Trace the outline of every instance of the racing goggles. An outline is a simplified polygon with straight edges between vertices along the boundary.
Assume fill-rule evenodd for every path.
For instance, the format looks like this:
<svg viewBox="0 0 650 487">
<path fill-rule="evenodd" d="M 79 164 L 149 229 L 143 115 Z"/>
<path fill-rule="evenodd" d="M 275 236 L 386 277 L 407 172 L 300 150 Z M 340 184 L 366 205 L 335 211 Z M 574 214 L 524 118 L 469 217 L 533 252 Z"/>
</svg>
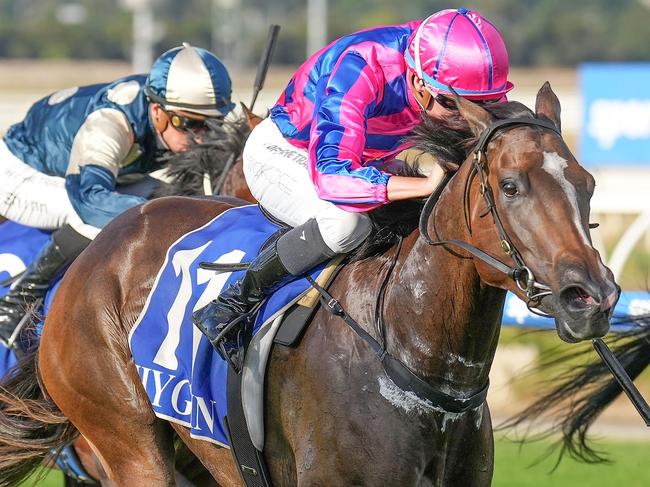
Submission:
<svg viewBox="0 0 650 487">
<path fill-rule="evenodd" d="M 449 95 L 435 94 L 437 95 L 432 96 L 436 103 L 440 104 L 445 109 L 453 111 L 457 110 L 457 106 L 453 96 Z M 483 106 L 498 103 L 505 101 L 505 96 L 497 99 L 473 100 L 470 100 L 474 103 Z"/>
<path fill-rule="evenodd" d="M 172 126 L 176 129 L 183 131 L 195 133 L 201 133 L 209 130 L 209 122 L 219 122 L 223 121 L 223 117 L 212 117 L 201 119 L 197 119 L 182 115 L 172 111 L 164 110 Z"/>
</svg>

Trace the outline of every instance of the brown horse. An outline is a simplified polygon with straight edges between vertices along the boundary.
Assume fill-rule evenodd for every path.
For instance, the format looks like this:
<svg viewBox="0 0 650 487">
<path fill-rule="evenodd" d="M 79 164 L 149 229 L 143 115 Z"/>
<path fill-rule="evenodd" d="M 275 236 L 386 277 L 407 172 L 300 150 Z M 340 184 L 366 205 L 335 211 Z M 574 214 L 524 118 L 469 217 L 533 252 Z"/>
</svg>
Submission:
<svg viewBox="0 0 650 487">
<path fill-rule="evenodd" d="M 554 315 L 559 336 L 571 342 L 605 334 L 619 290 L 589 239 L 588 220 L 593 178 L 577 163 L 559 134 L 559 102 L 548 84 L 538 94 L 535 114 L 516 102 L 485 107 L 457 98 L 456 103 L 465 127 L 423 124 L 416 138 L 421 148 L 434 152 L 443 163 L 466 159 L 448 183 L 432 212 L 423 212 L 422 232 L 446 244 L 432 246 L 412 224 L 403 238 L 386 238 L 380 251 L 358 256 L 341 271 L 329 290 L 365 330 L 386 347 L 382 359 L 340 319 L 322 308 L 317 311 L 297 350 L 275 347 L 267 375 L 265 454 L 274 485 L 368 485 L 485 486 L 491 483 L 493 464 L 492 425 L 484 394 L 499 334 L 501 314 L 506 290 L 514 291 L 537 308 Z M 127 337 L 144 305 L 169 246 L 182 235 L 206 223 L 228 207 L 220 202 L 172 197 L 156 200 L 129 211 L 113 221 L 68 270 L 45 323 L 38 364 L 43 386 L 62 414 L 46 399 L 19 402 L 7 392 L 0 399 L 10 402 L 13 416 L 1 415 L 14 434 L 0 434 L 0 478 L 18 478 L 21 463 L 44 452 L 37 439 L 47 437 L 49 446 L 73 435 L 75 429 L 88 439 L 111 479 L 105 485 L 132 486 L 169 486 L 174 485 L 172 430 L 182 439 L 222 486 L 238 485 L 240 481 L 228 450 L 191 438 L 184 427 L 155 417 L 131 359 Z M 410 377 L 405 387 L 389 369 L 388 362 Z M 477 159 L 457 145 L 462 142 L 478 149 Z M 40 427 L 40 437 L 14 437 Z M 407 216 L 400 205 L 400 228 Z M 447 146 L 439 150 L 439 138 L 447 140 Z"/>
<path fill-rule="evenodd" d="M 165 162 L 166 175 L 163 181 L 147 178 L 129 185 L 117 187 L 119 191 L 131 192 L 135 191 L 145 197 L 156 198 L 169 195 L 189 195 L 218 194 L 230 196 L 251 202 L 256 202 L 247 186 L 243 173 L 241 155 L 245 141 L 251 129 L 260 122 L 261 118 L 255 115 L 242 105 L 244 117 L 217 124 L 209 124 L 209 129 L 204 135 L 203 143 L 194 145 L 186 152 L 171 155 Z M 74 441 L 74 449 L 88 475 L 96 479 L 106 478 L 106 474 L 90 446 L 82 436 Z M 180 471 L 176 474 L 197 483 L 204 475 L 202 471 L 190 462 L 192 454 L 182 450 L 178 452 L 177 463 Z M 66 477 L 66 486 L 71 487 L 82 485 Z M 0 215 L 0 225 L 7 220 Z"/>
<path fill-rule="evenodd" d="M 242 105 L 244 117 L 223 123 L 209 125 L 209 131 L 205 134 L 203 143 L 192 146 L 188 151 L 172 155 L 166 163 L 166 176 L 164 181 L 155 188 L 151 197 L 155 198 L 171 195 L 179 195 L 196 196 L 210 194 L 216 194 L 233 197 L 250 202 L 256 202 L 249 189 L 244 176 L 241 155 L 245 141 L 252 129 L 262 120 Z M 192 461 L 193 454 L 182 447 L 176 451 L 176 480 L 184 479 L 195 485 L 214 485 L 206 477 L 206 472 Z M 74 443 L 74 448 L 86 472 L 96 480 L 106 479 L 107 475 L 100 462 L 85 438 L 81 436 Z M 70 479 L 66 479 L 66 487 L 75 487 L 80 484 Z"/>
</svg>

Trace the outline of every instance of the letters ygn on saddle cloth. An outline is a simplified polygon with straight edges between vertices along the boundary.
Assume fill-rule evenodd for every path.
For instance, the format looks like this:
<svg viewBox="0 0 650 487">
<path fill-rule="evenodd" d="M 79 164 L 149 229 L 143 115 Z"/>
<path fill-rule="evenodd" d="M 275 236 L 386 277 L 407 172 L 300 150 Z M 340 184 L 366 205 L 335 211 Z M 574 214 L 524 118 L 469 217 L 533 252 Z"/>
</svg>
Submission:
<svg viewBox="0 0 650 487">
<path fill-rule="evenodd" d="M 251 261 L 258 253 L 260 248 L 279 228 L 263 216 L 256 204 L 227 210 L 202 227 L 184 235 L 170 247 L 145 305 L 129 337 L 133 358 L 156 415 L 161 418 L 181 424 L 189 428 L 193 437 L 229 446 L 222 421 L 227 414 L 226 388 L 227 364 L 213 349 L 210 343 L 192 324 L 190 318 L 192 311 L 206 304 L 242 275 L 242 271 L 231 273 L 217 273 L 199 268 L 201 262 L 237 263 Z M 308 289 L 309 285 L 304 278 L 282 288 L 269 299 L 261 309 L 255 325 L 255 333 Z M 315 278 L 321 270 L 321 266 L 313 272 Z"/>
</svg>

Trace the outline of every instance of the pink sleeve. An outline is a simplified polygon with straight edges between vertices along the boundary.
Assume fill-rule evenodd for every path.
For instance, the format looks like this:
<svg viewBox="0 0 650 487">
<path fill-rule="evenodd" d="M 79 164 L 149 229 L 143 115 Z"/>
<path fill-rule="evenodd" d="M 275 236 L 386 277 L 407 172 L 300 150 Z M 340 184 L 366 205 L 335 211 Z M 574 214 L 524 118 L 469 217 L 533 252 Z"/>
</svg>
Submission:
<svg viewBox="0 0 650 487">
<path fill-rule="evenodd" d="M 355 211 L 365 211 L 387 203 L 386 185 L 390 175 L 372 166 L 364 167 L 361 163 L 361 158 L 366 142 L 366 121 L 370 112 L 379 101 L 379 83 L 372 68 L 359 54 L 350 51 L 341 57 L 336 67 L 329 77 L 325 77 L 318 81 L 316 98 L 309 145 L 309 167 L 312 180 L 320 197 L 342 206 L 354 208 Z"/>
</svg>

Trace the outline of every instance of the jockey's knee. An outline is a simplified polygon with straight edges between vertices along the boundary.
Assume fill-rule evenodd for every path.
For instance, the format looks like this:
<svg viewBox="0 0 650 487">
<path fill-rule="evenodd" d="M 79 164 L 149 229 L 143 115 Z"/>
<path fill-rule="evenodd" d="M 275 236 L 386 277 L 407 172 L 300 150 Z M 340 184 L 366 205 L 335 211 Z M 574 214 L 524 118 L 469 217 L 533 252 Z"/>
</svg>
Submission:
<svg viewBox="0 0 650 487">
<path fill-rule="evenodd" d="M 324 211 L 316 217 L 323 241 L 335 254 L 347 253 L 359 246 L 368 236 L 371 232 L 372 228 L 372 223 L 370 219 L 366 214 L 350 212 L 335 207 L 331 207 L 333 209 Z"/>
</svg>

